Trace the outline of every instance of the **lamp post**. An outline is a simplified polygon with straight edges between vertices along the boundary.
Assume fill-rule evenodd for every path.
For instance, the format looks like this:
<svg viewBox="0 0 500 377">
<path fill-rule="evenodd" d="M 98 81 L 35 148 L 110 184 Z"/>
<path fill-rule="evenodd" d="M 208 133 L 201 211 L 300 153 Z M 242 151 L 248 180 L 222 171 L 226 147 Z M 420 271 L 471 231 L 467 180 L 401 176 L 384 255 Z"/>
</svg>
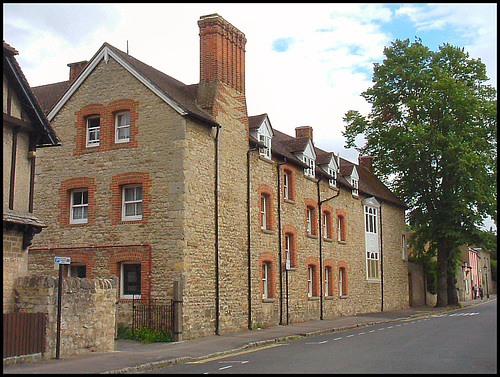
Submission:
<svg viewBox="0 0 500 377">
<path fill-rule="evenodd" d="M 486 263 L 483 268 L 485 272 L 486 282 L 486 297 L 489 298 L 488 282 L 487 275 L 488 269 L 486 265 Z"/>
</svg>

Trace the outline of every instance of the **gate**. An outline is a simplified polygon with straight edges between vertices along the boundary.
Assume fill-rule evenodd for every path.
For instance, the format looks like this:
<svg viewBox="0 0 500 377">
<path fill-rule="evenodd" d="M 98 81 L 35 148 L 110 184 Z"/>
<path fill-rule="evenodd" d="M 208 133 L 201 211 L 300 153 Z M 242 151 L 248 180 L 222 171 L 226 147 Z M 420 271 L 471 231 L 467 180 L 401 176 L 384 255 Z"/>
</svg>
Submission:
<svg viewBox="0 0 500 377">
<path fill-rule="evenodd" d="M 134 300 L 132 304 L 132 332 L 141 327 L 146 327 L 152 330 L 168 330 L 170 334 L 174 334 L 174 321 L 173 300 L 161 301 L 150 299 L 145 301 Z"/>
<path fill-rule="evenodd" d="M 47 313 L 25 313 L 14 312 L 3 314 L 3 358 L 41 353 L 43 357 L 45 350 L 47 318 Z"/>
</svg>

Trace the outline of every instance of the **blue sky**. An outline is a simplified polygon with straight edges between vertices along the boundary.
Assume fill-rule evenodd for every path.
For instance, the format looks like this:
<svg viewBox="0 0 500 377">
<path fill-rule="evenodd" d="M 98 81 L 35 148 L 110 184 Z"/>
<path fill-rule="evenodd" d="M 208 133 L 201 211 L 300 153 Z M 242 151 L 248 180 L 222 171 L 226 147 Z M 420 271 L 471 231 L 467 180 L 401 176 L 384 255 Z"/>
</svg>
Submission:
<svg viewBox="0 0 500 377">
<path fill-rule="evenodd" d="M 294 136 L 296 126 L 313 126 L 315 143 L 321 148 L 338 153 L 346 159 L 357 162 L 357 151 L 343 148 L 345 141 L 341 134 L 345 126 L 342 119 L 345 113 L 352 109 L 368 115 L 370 108 L 360 94 L 371 86 L 373 64 L 383 62 L 383 48 L 396 39 L 419 39 L 432 50 L 445 43 L 466 48 L 472 58 L 480 58 L 486 65 L 491 84 L 497 88 L 497 3 L 466 4 L 460 3 L 317 3 L 195 3 L 108 4 L 92 3 L 51 4 L 37 3 L 3 3 L 4 40 L 19 51 L 18 60 L 30 84 L 34 86 L 67 80 L 69 73 L 68 63 L 90 59 L 103 43 L 107 42 L 124 51 L 128 48 L 132 56 L 187 84 L 197 83 L 199 79 L 199 41 L 197 21 L 203 15 L 218 13 L 246 35 L 246 92 L 249 115 L 268 113 L 274 128 Z"/>
</svg>

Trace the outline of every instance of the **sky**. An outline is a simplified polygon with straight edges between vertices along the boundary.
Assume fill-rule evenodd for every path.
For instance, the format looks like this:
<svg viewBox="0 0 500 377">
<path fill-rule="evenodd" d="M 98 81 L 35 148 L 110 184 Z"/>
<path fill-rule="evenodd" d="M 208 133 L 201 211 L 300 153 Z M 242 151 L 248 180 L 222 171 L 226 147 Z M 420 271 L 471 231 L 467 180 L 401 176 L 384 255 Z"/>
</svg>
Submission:
<svg viewBox="0 0 500 377">
<path fill-rule="evenodd" d="M 108 3 L 3 3 L 3 39 L 19 51 L 17 59 L 30 85 L 35 86 L 69 80 L 69 63 L 91 59 L 105 41 L 144 62 L 186 84 L 199 83 L 199 32 L 197 21 L 203 15 L 217 13 L 245 34 L 247 40 L 245 57 L 247 110 L 249 115 L 268 114 L 273 127 L 294 137 L 296 126 L 312 126 L 315 145 L 324 150 L 339 153 L 341 157 L 357 163 L 358 151 L 345 148 L 343 117 L 348 110 L 356 110 L 367 116 L 371 107 L 360 95 L 372 85 L 373 63 L 382 63 L 384 47 L 397 40 L 421 38 L 423 44 L 435 51 L 446 42 L 464 48 L 474 60 L 480 58 L 486 65 L 490 83 L 497 89 L 497 3 L 459 3 L 316 3 L 181 3 Z M 360 135 L 358 143 L 364 142 Z"/>
</svg>

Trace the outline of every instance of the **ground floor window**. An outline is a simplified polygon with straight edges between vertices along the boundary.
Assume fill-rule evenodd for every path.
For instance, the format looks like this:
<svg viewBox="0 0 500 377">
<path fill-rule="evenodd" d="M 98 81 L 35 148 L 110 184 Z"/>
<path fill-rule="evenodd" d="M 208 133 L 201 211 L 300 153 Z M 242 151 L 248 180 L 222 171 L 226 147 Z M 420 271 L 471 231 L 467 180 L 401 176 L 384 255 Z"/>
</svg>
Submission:
<svg viewBox="0 0 500 377">
<path fill-rule="evenodd" d="M 120 270 L 120 288 L 122 298 L 134 298 L 138 299 L 141 295 L 141 264 L 137 262 L 122 262 Z"/>
</svg>

